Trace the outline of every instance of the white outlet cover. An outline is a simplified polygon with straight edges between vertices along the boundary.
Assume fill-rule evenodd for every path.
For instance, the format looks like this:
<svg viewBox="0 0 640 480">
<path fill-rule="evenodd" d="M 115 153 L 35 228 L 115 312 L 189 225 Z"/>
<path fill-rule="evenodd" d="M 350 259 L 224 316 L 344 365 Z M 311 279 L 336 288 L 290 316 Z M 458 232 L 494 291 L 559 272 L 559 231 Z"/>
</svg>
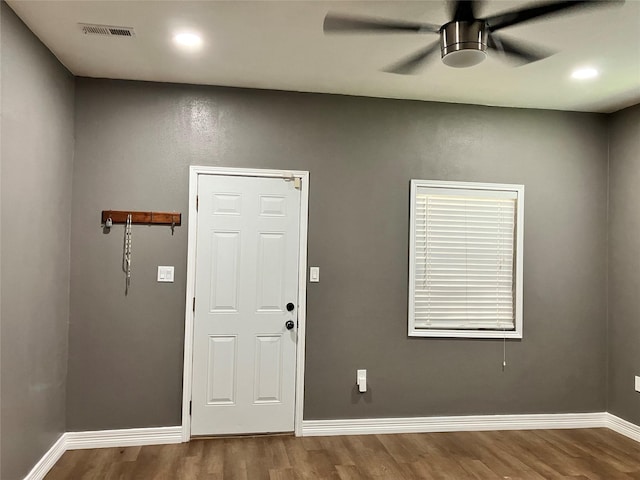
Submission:
<svg viewBox="0 0 640 480">
<path fill-rule="evenodd" d="M 636 392 L 640 392 L 640 376 L 635 376 L 635 390 Z"/>
<path fill-rule="evenodd" d="M 366 369 L 358 369 L 357 371 L 356 382 L 358 386 L 359 393 L 363 393 L 367 391 L 367 373 Z"/>
<path fill-rule="evenodd" d="M 157 279 L 158 282 L 174 282 L 174 266 L 158 266 Z"/>
</svg>

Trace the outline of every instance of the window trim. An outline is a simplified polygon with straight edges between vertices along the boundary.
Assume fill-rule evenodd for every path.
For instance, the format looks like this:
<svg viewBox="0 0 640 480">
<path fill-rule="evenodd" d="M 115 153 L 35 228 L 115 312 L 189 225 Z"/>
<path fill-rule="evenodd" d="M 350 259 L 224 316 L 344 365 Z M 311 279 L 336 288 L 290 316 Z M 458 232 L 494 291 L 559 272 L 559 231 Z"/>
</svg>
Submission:
<svg viewBox="0 0 640 480">
<path fill-rule="evenodd" d="M 410 183 L 410 220 L 409 243 L 409 271 L 408 336 L 413 337 L 481 338 L 512 338 L 521 339 L 523 335 L 523 249 L 524 227 L 524 185 L 449 181 L 422 180 L 412 179 Z M 493 191 L 506 191 L 515 192 L 517 196 L 516 208 L 515 269 L 515 297 L 514 302 L 515 330 L 504 331 L 500 330 L 481 330 L 439 329 L 415 328 L 415 269 L 416 197 L 418 188 L 436 188 Z"/>
</svg>

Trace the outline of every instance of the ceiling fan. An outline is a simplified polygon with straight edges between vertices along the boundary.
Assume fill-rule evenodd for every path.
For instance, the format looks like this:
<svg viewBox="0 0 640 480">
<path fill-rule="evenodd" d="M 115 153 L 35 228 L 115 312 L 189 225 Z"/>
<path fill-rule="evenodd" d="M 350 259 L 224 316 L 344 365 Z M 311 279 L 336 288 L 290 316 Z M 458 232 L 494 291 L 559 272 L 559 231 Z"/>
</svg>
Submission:
<svg viewBox="0 0 640 480">
<path fill-rule="evenodd" d="M 324 34 L 345 33 L 401 33 L 438 34 L 440 39 L 424 47 L 410 56 L 384 70 L 400 74 L 413 74 L 434 54 L 440 49 L 442 61 L 445 65 L 458 68 L 470 67 L 481 63 L 486 57 L 487 50 L 495 50 L 523 64 L 531 63 L 548 57 L 553 53 L 542 48 L 504 37 L 495 32 L 511 26 L 585 7 L 593 7 L 624 3 L 624 0 L 595 1 L 590 0 L 542 2 L 484 17 L 478 17 L 478 12 L 483 0 L 458 0 L 449 2 L 452 20 L 442 25 L 426 23 L 345 15 L 329 12 L 324 19 Z"/>
</svg>

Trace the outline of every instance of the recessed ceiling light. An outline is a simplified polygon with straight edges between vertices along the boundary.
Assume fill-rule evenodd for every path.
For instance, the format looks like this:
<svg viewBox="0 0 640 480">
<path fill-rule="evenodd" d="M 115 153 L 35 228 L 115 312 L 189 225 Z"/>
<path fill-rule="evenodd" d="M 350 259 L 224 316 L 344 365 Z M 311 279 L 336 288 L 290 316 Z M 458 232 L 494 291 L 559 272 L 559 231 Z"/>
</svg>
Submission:
<svg viewBox="0 0 640 480">
<path fill-rule="evenodd" d="M 199 35 L 192 33 L 179 33 L 174 36 L 174 42 L 178 45 L 183 47 L 192 48 L 196 48 L 200 47 L 202 43 L 202 39 Z"/>
<path fill-rule="evenodd" d="M 589 67 L 587 68 L 583 68 L 577 69 L 572 72 L 571 77 L 574 79 L 582 80 L 589 79 L 597 77 L 599 72 L 594 68 Z"/>
</svg>

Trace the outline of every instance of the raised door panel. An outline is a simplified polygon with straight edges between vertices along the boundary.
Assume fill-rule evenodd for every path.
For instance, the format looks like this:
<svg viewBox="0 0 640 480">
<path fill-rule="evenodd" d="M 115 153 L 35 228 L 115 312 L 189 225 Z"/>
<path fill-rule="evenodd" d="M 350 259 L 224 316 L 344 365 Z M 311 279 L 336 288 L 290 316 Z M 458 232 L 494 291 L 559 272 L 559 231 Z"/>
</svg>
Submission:
<svg viewBox="0 0 640 480">
<path fill-rule="evenodd" d="M 282 335 L 258 335 L 256 339 L 255 351 L 254 398 L 254 403 L 280 403 L 282 394 Z"/>
<path fill-rule="evenodd" d="M 211 259 L 210 296 L 209 309 L 210 313 L 232 313 L 238 311 L 238 305 L 240 274 L 239 269 L 241 248 L 240 241 L 241 233 L 236 231 L 216 231 L 212 233 L 211 246 Z"/>
<path fill-rule="evenodd" d="M 280 232 L 275 232 L 271 233 L 259 233 L 258 238 L 258 257 L 256 278 L 257 282 L 257 292 L 256 296 L 258 312 L 283 312 L 284 294 L 284 283 L 286 262 L 285 259 L 285 234 Z"/>
<path fill-rule="evenodd" d="M 212 405 L 235 405 L 237 380 L 237 337 L 233 335 L 223 336 L 210 335 L 208 343 L 207 374 L 207 404 Z"/>
</svg>

